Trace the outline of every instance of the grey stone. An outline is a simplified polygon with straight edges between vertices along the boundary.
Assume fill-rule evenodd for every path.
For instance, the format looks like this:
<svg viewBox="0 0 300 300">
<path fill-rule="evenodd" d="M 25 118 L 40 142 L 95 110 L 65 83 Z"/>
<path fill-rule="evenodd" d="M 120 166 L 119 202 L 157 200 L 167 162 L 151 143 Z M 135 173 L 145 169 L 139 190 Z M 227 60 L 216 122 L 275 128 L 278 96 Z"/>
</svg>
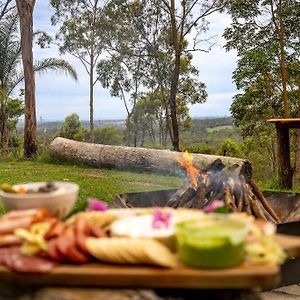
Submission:
<svg viewBox="0 0 300 300">
<path fill-rule="evenodd" d="M 300 300 L 300 288 L 299 284 L 294 284 L 296 285 L 292 285 L 279 288 L 266 292 L 261 293 L 263 300 L 281 300 L 298 299 Z"/>
</svg>

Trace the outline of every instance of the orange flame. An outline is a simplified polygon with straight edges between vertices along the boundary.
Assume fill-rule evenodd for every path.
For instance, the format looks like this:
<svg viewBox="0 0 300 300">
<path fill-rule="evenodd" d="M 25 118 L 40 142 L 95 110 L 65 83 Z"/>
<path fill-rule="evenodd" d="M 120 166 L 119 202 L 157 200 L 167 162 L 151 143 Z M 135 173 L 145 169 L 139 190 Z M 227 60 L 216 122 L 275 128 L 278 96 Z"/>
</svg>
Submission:
<svg viewBox="0 0 300 300">
<path fill-rule="evenodd" d="M 186 151 L 182 153 L 182 156 L 177 156 L 176 159 L 182 167 L 186 169 L 187 175 L 189 180 L 195 189 L 198 185 L 198 180 L 197 178 L 199 174 L 199 170 L 195 168 L 192 164 L 193 160 L 193 157 Z"/>
</svg>

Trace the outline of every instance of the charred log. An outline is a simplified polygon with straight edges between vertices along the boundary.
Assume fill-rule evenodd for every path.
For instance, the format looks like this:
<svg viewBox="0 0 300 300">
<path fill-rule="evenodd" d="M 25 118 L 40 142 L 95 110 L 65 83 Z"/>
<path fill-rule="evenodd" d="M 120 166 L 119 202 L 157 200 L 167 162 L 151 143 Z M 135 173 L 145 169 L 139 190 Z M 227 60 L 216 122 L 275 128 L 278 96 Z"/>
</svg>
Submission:
<svg viewBox="0 0 300 300">
<path fill-rule="evenodd" d="M 254 179 L 251 179 L 250 182 L 250 184 L 254 192 L 263 206 L 265 210 L 269 213 L 276 222 L 280 222 L 280 220 L 276 213 L 274 211 L 268 203 L 261 191 L 259 189 Z"/>
<path fill-rule="evenodd" d="M 231 188 L 228 184 L 224 189 L 224 199 L 225 203 L 230 210 L 230 211 L 235 212 L 237 211 L 237 207 L 236 207 L 232 191 L 231 192 Z"/>
<path fill-rule="evenodd" d="M 183 187 L 177 190 L 175 194 L 168 200 L 167 205 L 168 206 L 176 208 L 179 207 L 186 207 L 187 203 L 196 195 L 196 191 L 195 190 L 191 185 L 188 184 Z"/>
</svg>

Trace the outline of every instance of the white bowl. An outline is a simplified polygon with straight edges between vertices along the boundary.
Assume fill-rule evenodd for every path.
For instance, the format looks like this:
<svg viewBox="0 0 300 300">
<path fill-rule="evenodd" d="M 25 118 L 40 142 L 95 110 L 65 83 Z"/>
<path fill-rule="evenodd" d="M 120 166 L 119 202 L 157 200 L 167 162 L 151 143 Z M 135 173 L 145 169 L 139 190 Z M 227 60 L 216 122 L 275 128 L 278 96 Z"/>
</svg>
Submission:
<svg viewBox="0 0 300 300">
<path fill-rule="evenodd" d="M 63 182 L 52 182 L 57 188 L 57 190 L 51 192 L 37 193 L 26 193 L 22 194 L 14 193 L 8 193 L 0 190 L 0 195 L 7 210 L 20 210 L 34 208 L 47 208 L 53 216 L 63 219 L 65 217 L 70 213 L 76 201 L 78 195 L 79 187 L 76 183 Z M 32 182 L 34 183 L 18 184 L 12 186 L 17 189 L 23 186 L 26 190 L 31 189 L 36 190 L 40 187 L 46 185 L 46 182 Z"/>
</svg>

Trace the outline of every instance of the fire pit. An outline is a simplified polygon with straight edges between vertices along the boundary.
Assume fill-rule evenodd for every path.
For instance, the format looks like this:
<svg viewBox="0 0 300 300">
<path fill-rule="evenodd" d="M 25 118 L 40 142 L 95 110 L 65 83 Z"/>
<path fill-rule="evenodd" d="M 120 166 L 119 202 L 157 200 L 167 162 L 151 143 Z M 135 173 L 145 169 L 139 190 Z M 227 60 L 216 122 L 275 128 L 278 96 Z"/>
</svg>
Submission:
<svg viewBox="0 0 300 300">
<path fill-rule="evenodd" d="M 187 178 L 183 186 L 177 190 L 161 191 L 150 193 L 150 198 L 144 194 L 142 195 L 133 193 L 128 198 L 128 194 L 119 196 L 114 200 L 114 206 L 123 207 L 158 206 L 167 206 L 175 208 L 179 207 L 203 209 L 214 200 L 222 200 L 227 207 L 232 212 L 239 212 L 243 211 L 256 217 L 261 218 L 279 224 L 290 222 L 300 221 L 299 206 L 299 200 L 284 193 L 268 193 L 265 195 L 258 187 L 251 175 L 234 165 L 226 167 L 219 158 L 199 171 L 193 167 L 191 158 L 186 153 L 183 158 L 179 158 L 178 160 L 182 167 L 186 170 Z"/>
</svg>

